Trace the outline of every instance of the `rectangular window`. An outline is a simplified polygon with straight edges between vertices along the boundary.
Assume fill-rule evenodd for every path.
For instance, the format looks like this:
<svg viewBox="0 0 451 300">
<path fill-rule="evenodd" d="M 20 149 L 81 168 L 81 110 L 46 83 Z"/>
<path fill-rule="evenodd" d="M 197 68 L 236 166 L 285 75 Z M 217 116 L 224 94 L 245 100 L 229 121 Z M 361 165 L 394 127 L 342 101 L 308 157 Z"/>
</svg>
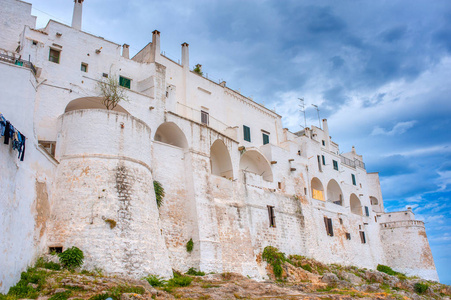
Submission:
<svg viewBox="0 0 451 300">
<path fill-rule="evenodd" d="M 274 206 L 267 206 L 268 211 L 269 221 L 270 227 L 276 227 L 275 220 Z"/>
<path fill-rule="evenodd" d="M 201 111 L 201 123 L 204 124 L 208 125 L 209 123 L 209 113 L 204 111 Z"/>
<path fill-rule="evenodd" d="M 317 155 L 318 167 L 319 171 L 322 172 L 321 159 L 319 155 Z"/>
<path fill-rule="evenodd" d="M 346 233 L 346 238 L 347 240 L 351 240 L 351 236 L 350 233 Z"/>
<path fill-rule="evenodd" d="M 49 61 L 59 64 L 60 60 L 60 53 L 61 51 L 54 49 L 50 48 L 49 57 Z"/>
<path fill-rule="evenodd" d="M 367 218 L 369 215 L 370 217 L 369 210 L 368 206 L 365 206 L 365 211 Z"/>
<path fill-rule="evenodd" d="M 269 143 L 269 135 L 264 133 L 262 134 L 263 136 L 263 145 L 265 145 Z"/>
<path fill-rule="evenodd" d="M 325 162 L 325 157 L 326 156 L 322 155 L 322 164 L 325 165 L 326 165 Z"/>
<path fill-rule="evenodd" d="M 360 233 L 361 243 L 364 244 L 366 243 L 365 233 L 362 231 L 358 232 Z"/>
<path fill-rule="evenodd" d="M 352 184 L 355 185 L 356 185 L 356 178 L 354 174 L 351 174 L 352 178 Z"/>
<path fill-rule="evenodd" d="M 332 219 L 325 217 L 324 218 L 324 219 L 326 230 L 328 236 L 333 236 L 333 232 Z"/>
<path fill-rule="evenodd" d="M 322 145 L 325 146 L 325 140 L 322 140 Z"/>
<path fill-rule="evenodd" d="M 83 72 L 87 72 L 88 68 L 88 64 L 85 63 L 81 63 L 81 71 Z"/>
<path fill-rule="evenodd" d="M 130 89 L 131 85 L 131 79 L 129 79 L 125 77 L 119 76 L 119 85 L 126 88 Z"/>
<path fill-rule="evenodd" d="M 335 160 L 333 160 L 333 168 L 338 171 L 338 162 Z"/>
<path fill-rule="evenodd" d="M 244 125 L 243 124 L 243 128 L 244 140 L 246 141 L 251 142 L 250 128 Z"/>
</svg>

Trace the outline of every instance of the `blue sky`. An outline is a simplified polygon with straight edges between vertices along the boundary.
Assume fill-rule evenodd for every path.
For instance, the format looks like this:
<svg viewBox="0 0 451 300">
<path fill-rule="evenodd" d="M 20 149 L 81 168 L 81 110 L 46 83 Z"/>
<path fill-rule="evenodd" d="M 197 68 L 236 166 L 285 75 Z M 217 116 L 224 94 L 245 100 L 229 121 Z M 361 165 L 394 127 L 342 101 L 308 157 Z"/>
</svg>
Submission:
<svg viewBox="0 0 451 300">
<path fill-rule="evenodd" d="M 362 1 L 236 0 L 217 1 L 205 0 L 164 1 L 142 0 L 86 0 L 84 4 L 83 30 L 121 44 L 128 43 L 133 55 L 151 40 L 151 32 L 157 28 L 161 33 L 161 50 L 175 60 L 180 59 L 180 44 L 187 41 L 190 45 L 190 65 L 202 64 L 204 73 L 214 79 L 225 79 L 229 87 L 237 90 L 283 115 L 284 126 L 293 131 L 300 131 L 303 118 L 299 110 L 297 98 L 304 97 L 307 107 L 307 124 L 317 124 L 317 115 L 311 104 L 319 105 L 321 118 L 328 117 L 330 133 L 343 152 L 348 152 L 353 144 L 363 156 L 369 172 L 379 171 L 386 210 L 403 210 L 408 206 L 412 206 L 417 218 L 424 221 L 441 282 L 451 284 L 451 98 L 451 2 L 447 0 Z M 28 0 L 34 5 L 33 14 L 38 16 L 38 26 L 43 27 L 49 18 L 70 24 L 73 4 L 72 0 Z"/>
</svg>

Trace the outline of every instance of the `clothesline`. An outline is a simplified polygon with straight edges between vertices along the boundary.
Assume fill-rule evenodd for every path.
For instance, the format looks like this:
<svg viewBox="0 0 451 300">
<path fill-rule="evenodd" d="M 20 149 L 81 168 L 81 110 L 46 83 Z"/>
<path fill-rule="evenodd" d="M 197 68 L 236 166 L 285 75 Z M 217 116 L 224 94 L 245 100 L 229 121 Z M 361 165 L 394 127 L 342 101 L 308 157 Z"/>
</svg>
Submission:
<svg viewBox="0 0 451 300">
<path fill-rule="evenodd" d="M 12 125 L 9 121 L 5 119 L 3 115 L 0 112 L 0 132 L 1 136 L 4 136 L 4 144 L 8 145 L 11 139 L 12 150 L 17 150 L 19 154 L 18 157 L 22 162 L 24 159 L 25 151 L 25 147 L 26 137 Z"/>
</svg>

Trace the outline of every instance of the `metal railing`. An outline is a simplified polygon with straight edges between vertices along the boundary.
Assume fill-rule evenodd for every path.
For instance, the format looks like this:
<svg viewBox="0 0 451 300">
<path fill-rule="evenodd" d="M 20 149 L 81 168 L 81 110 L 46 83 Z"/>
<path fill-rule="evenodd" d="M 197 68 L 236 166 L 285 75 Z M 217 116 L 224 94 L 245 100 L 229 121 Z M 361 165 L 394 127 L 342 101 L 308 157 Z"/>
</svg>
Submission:
<svg viewBox="0 0 451 300">
<path fill-rule="evenodd" d="M 29 61 L 26 61 L 16 57 L 3 54 L 0 53 L 0 61 L 2 61 L 6 62 L 20 66 L 23 66 L 28 68 L 32 71 L 35 76 L 36 74 L 36 69 L 34 65 Z"/>
<path fill-rule="evenodd" d="M 424 227 L 424 223 L 423 221 L 415 220 L 404 220 L 400 221 L 395 221 L 382 223 L 379 225 L 383 228 L 394 228 L 398 227 L 415 226 Z"/>
<path fill-rule="evenodd" d="M 356 160 L 352 160 L 341 155 L 340 154 L 341 162 L 344 164 L 354 168 L 359 167 L 363 169 L 365 169 L 365 165 L 362 161 L 355 159 Z"/>
</svg>

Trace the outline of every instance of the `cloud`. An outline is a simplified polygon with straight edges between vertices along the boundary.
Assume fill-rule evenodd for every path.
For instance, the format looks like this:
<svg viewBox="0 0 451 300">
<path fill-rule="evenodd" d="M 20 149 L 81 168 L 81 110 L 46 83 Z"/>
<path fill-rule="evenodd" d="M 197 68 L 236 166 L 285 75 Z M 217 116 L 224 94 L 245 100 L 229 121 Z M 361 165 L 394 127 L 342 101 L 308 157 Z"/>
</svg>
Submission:
<svg viewBox="0 0 451 300">
<path fill-rule="evenodd" d="M 390 130 L 386 130 L 378 126 L 374 128 L 371 134 L 372 135 L 386 135 L 390 136 L 399 135 L 404 133 L 409 129 L 413 127 L 416 123 L 416 121 L 412 120 L 414 121 L 399 122 Z"/>
</svg>

